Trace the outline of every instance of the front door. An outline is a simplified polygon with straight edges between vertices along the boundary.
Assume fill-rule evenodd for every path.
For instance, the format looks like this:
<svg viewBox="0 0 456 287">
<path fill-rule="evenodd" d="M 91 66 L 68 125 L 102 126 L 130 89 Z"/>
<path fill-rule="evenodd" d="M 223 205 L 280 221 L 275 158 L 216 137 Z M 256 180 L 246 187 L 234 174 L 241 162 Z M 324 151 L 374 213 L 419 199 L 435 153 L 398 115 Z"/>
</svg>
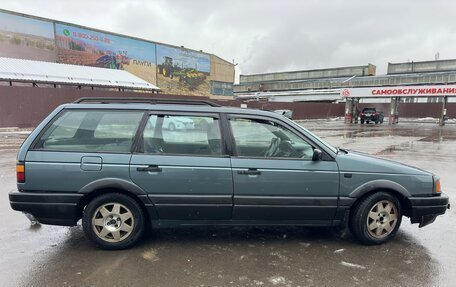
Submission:
<svg viewBox="0 0 456 287">
<path fill-rule="evenodd" d="M 151 114 L 139 144 L 139 152 L 134 154 L 131 159 L 130 172 L 132 180 L 144 189 L 155 206 L 160 220 L 222 220 L 231 218 L 233 189 L 230 160 L 222 148 L 221 137 L 218 115 L 168 114 Z"/>
<path fill-rule="evenodd" d="M 234 207 L 233 220 L 272 221 L 279 223 L 292 223 L 323 224 L 330 223 L 334 217 L 337 209 L 339 184 L 339 174 L 336 162 L 328 157 L 326 160 L 312 161 L 313 149 L 317 147 L 302 136 L 280 123 L 258 118 L 232 115 L 229 120 L 235 145 L 235 154 L 231 160 L 234 185 Z"/>
</svg>

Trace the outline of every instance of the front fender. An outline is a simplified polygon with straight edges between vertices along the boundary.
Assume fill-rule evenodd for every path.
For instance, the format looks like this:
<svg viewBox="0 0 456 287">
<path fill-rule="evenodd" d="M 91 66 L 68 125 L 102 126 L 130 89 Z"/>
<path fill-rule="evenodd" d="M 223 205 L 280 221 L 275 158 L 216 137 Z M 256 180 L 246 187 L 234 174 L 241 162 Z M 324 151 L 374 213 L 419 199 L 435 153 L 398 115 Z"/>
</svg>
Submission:
<svg viewBox="0 0 456 287">
<path fill-rule="evenodd" d="M 397 192 L 403 196 L 407 198 L 411 196 L 407 189 L 401 185 L 393 181 L 387 180 L 374 180 L 363 184 L 358 187 L 349 194 L 349 197 L 355 198 L 359 198 L 371 191 L 379 189 L 386 189 L 393 190 Z"/>
</svg>

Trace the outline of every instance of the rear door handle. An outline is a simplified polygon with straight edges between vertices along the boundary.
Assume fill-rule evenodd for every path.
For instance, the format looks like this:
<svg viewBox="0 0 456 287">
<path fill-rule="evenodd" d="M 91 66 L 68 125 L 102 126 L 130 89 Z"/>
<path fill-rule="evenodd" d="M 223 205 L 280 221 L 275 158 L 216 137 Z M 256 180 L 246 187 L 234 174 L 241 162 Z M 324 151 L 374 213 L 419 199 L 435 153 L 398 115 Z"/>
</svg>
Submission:
<svg viewBox="0 0 456 287">
<path fill-rule="evenodd" d="M 162 168 L 158 167 L 160 166 L 154 165 L 150 165 L 146 167 L 137 167 L 137 169 L 135 169 L 139 172 L 162 172 Z"/>
<path fill-rule="evenodd" d="M 256 169 L 251 168 L 247 170 L 241 170 L 237 171 L 238 174 L 247 175 L 260 175 L 261 173 L 261 171 L 259 171 Z"/>
</svg>

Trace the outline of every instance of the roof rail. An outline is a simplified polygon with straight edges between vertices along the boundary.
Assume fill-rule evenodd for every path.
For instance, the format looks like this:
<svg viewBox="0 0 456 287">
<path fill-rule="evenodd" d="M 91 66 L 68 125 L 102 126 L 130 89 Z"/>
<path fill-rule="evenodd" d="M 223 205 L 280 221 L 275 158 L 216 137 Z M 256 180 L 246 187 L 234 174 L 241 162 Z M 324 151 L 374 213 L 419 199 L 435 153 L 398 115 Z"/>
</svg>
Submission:
<svg viewBox="0 0 456 287">
<path fill-rule="evenodd" d="M 206 105 L 214 107 L 220 107 L 222 106 L 210 101 L 206 100 L 186 99 L 175 99 L 155 98 L 133 97 L 126 98 L 120 97 L 83 97 L 73 102 L 78 104 L 87 102 L 96 103 L 106 104 L 111 103 L 137 103 L 160 104 L 171 104 L 194 105 Z"/>
</svg>

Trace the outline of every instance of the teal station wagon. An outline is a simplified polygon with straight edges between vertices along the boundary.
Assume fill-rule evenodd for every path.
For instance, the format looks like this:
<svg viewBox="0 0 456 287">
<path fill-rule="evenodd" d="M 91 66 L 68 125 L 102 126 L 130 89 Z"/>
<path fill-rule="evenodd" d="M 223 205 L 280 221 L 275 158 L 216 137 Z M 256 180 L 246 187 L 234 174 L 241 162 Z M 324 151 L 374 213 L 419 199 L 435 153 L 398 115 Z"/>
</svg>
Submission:
<svg viewBox="0 0 456 287">
<path fill-rule="evenodd" d="M 379 244 L 388 241 L 397 233 L 403 215 L 421 227 L 431 223 L 449 207 L 447 196 L 441 192 L 439 177 L 419 169 L 352 151 L 334 148 L 301 126 L 281 115 L 272 112 L 219 106 L 207 101 L 142 98 L 84 98 L 73 103 L 60 106 L 47 117 L 30 135 L 19 150 L 17 161 L 17 190 L 9 194 L 12 209 L 30 214 L 43 224 L 74 226 L 81 218 L 85 235 L 104 249 L 119 249 L 131 247 L 140 239 L 147 225 L 157 228 L 164 227 L 211 225 L 331 226 L 348 225 L 354 237 L 364 244 Z"/>
</svg>

